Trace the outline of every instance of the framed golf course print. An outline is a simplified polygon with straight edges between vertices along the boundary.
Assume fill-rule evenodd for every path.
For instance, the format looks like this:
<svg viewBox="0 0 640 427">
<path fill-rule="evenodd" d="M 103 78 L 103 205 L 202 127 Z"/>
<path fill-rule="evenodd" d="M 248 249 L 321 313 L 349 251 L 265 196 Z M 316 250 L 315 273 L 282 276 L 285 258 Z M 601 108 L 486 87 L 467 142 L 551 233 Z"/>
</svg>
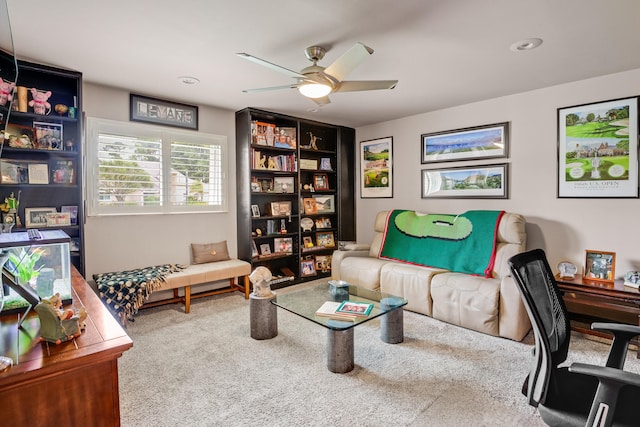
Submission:
<svg viewBox="0 0 640 427">
<path fill-rule="evenodd" d="M 638 198 L 638 96 L 558 109 L 558 198 Z"/>
<path fill-rule="evenodd" d="M 360 142 L 360 166 L 361 198 L 393 198 L 393 155 L 392 151 L 393 137 L 386 137 L 379 139 L 364 141 Z"/>
</svg>

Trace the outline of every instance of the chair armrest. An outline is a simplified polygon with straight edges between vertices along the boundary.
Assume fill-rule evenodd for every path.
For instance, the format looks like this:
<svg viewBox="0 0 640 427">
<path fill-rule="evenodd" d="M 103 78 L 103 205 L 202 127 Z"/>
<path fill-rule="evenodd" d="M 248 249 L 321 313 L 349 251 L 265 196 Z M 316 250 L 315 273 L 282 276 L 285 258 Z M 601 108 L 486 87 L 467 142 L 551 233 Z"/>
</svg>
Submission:
<svg viewBox="0 0 640 427">
<path fill-rule="evenodd" d="M 600 322 L 596 322 L 591 325 L 591 329 L 599 331 L 608 332 L 612 334 L 613 338 L 606 366 L 612 368 L 623 369 L 630 340 L 636 336 L 640 335 L 640 326 L 625 324 Z"/>
<path fill-rule="evenodd" d="M 568 367 L 569 372 L 592 376 L 597 378 L 599 382 L 596 394 L 594 398 L 586 425 L 589 426 L 598 425 L 611 426 L 620 388 L 623 386 L 629 385 L 640 388 L 640 375 L 631 372 L 609 367 L 604 367 L 581 363 L 574 363 Z"/>
</svg>

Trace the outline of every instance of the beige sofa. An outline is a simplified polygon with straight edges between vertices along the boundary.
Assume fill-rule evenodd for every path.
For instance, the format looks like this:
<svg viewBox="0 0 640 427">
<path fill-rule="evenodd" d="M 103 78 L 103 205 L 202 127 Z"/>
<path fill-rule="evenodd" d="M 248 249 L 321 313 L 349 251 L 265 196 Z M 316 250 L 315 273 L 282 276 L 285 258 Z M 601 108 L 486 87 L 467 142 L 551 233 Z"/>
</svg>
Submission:
<svg viewBox="0 0 640 427">
<path fill-rule="evenodd" d="M 521 214 L 505 213 L 500 220 L 498 227 L 496 258 L 490 278 L 481 277 L 434 268 L 420 266 L 379 258 L 388 211 L 382 211 L 377 214 L 374 225 L 375 235 L 371 245 L 348 245 L 345 250 L 335 251 L 332 258 L 332 278 L 344 280 L 352 284 L 406 298 L 408 302 L 404 309 L 427 315 L 446 322 L 488 334 L 521 341 L 530 329 L 531 325 L 517 288 L 511 277 L 507 261 L 514 254 L 524 251 L 526 242 L 525 221 Z"/>
</svg>

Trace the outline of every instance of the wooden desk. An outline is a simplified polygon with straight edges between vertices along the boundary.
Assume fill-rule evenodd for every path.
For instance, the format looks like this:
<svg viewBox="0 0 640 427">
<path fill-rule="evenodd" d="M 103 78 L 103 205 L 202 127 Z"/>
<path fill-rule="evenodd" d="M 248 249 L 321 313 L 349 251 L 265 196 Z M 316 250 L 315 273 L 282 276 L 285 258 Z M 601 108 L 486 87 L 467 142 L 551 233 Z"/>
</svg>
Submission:
<svg viewBox="0 0 640 427">
<path fill-rule="evenodd" d="M 43 426 L 120 426 L 120 416 L 117 359 L 134 344 L 79 273 L 74 267 L 72 274 L 73 308 L 87 307 L 86 331 L 78 338 L 58 345 L 39 343 L 39 319 L 34 313 L 28 316 L 21 329 L 17 329 L 17 315 L 0 316 L 0 354 L 13 358 L 14 366 L 0 375 L 0 419 L 3 427 L 32 425 Z"/>
<path fill-rule="evenodd" d="M 590 324 L 595 321 L 616 322 L 636 325 L 640 325 L 640 291 L 632 287 L 624 286 L 623 280 L 616 280 L 613 284 L 589 281 L 578 274 L 574 280 L 555 278 L 561 292 L 571 320 L 572 329 L 579 332 L 611 338 L 609 335 L 590 330 Z M 640 351 L 637 357 L 640 358 Z"/>
</svg>

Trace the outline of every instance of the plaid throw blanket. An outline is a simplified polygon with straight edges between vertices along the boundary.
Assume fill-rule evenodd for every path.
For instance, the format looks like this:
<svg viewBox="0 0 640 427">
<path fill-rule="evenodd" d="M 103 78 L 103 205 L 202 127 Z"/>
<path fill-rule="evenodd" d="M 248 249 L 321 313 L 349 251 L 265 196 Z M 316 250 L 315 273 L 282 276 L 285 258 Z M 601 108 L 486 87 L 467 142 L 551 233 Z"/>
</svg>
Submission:
<svg viewBox="0 0 640 427">
<path fill-rule="evenodd" d="M 168 274 L 184 269 L 186 267 L 176 264 L 167 264 L 126 271 L 97 274 L 93 275 L 99 291 L 100 296 L 104 303 L 120 321 L 124 326 L 135 315 L 154 290 L 160 287 Z"/>
</svg>

